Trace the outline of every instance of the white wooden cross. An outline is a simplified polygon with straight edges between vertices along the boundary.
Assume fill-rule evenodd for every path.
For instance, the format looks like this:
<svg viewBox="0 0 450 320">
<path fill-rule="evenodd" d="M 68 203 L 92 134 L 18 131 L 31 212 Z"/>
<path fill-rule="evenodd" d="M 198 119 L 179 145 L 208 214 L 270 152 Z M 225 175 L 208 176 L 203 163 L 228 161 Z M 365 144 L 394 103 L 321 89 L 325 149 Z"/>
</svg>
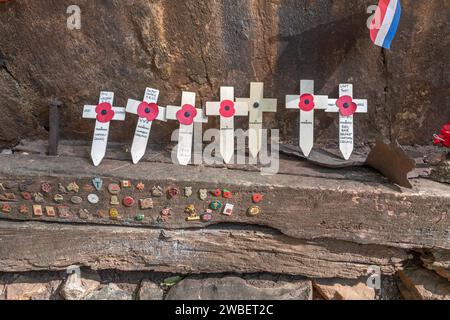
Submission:
<svg viewBox="0 0 450 320">
<path fill-rule="evenodd" d="M 250 98 L 237 98 L 236 101 L 239 102 L 243 102 L 247 103 L 249 110 L 249 152 L 252 157 L 256 158 L 261 149 L 262 145 L 262 134 L 263 112 L 277 112 L 277 99 L 264 99 L 264 84 L 259 82 L 251 82 L 250 87 Z"/>
<path fill-rule="evenodd" d="M 300 80 L 300 95 L 286 95 L 286 109 L 295 109 L 300 110 L 299 141 L 300 148 L 305 156 L 308 157 L 314 145 L 314 109 L 327 109 L 328 96 L 314 94 L 314 80 Z"/>
<path fill-rule="evenodd" d="M 328 108 L 324 111 L 329 112 L 339 112 L 340 119 L 339 120 L 339 140 L 340 150 L 345 160 L 349 159 L 353 151 L 354 145 L 353 118 L 352 107 L 355 113 L 368 113 L 368 101 L 365 99 L 357 99 L 353 100 L 353 84 L 340 84 L 339 89 L 339 93 L 340 99 L 328 99 Z M 352 114 L 347 115 L 348 111 Z"/>
<path fill-rule="evenodd" d="M 99 104 L 97 106 L 91 105 L 84 105 L 83 118 L 96 119 L 96 123 L 91 151 L 91 157 L 94 165 L 98 166 L 105 156 L 109 133 L 110 123 L 111 120 L 115 120 L 124 121 L 126 115 L 125 108 L 117 107 L 112 107 L 114 99 L 114 93 L 103 91 L 100 94 Z"/>
<path fill-rule="evenodd" d="M 229 163 L 233 160 L 234 152 L 234 120 L 235 116 L 248 116 L 248 102 L 234 102 L 234 87 L 220 87 L 220 102 L 206 102 L 206 116 L 220 116 L 220 152 L 225 163 Z"/>
<path fill-rule="evenodd" d="M 178 120 L 180 124 L 177 154 L 178 161 L 180 165 L 187 165 L 191 160 L 194 129 L 194 122 L 207 123 L 208 119 L 205 117 L 202 109 L 195 109 L 196 94 L 191 92 L 186 92 L 182 91 L 182 97 L 181 106 L 167 106 L 166 115 L 167 119 L 174 120 Z"/>
<path fill-rule="evenodd" d="M 137 114 L 139 118 L 136 129 L 131 150 L 133 162 L 136 165 L 144 155 L 146 150 L 151 130 L 152 124 L 154 120 L 166 121 L 166 109 L 157 105 L 159 90 L 147 88 L 146 89 L 143 101 L 129 99 L 126 107 L 126 111 L 133 114 Z"/>
</svg>

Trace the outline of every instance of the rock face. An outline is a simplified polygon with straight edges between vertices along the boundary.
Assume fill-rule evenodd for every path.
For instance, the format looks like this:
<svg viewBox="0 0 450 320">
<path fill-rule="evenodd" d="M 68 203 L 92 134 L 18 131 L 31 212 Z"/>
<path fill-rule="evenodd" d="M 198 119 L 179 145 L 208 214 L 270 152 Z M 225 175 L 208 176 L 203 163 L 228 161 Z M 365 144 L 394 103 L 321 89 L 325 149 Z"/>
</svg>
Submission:
<svg viewBox="0 0 450 320">
<path fill-rule="evenodd" d="M 164 293 L 161 287 L 155 283 L 147 280 L 143 280 L 140 287 L 138 295 L 140 301 L 141 300 L 162 300 L 163 298 Z"/>
<path fill-rule="evenodd" d="M 368 287 L 365 282 L 355 281 L 356 280 L 323 279 L 318 279 L 313 281 L 314 288 L 318 291 L 321 296 L 327 300 L 374 300 L 376 296 L 374 289 Z"/>
<path fill-rule="evenodd" d="M 433 272 L 426 269 L 416 267 L 403 270 L 398 273 L 400 279 L 399 288 L 405 299 L 412 300 L 450 300 L 450 282 L 446 279 Z"/>
<path fill-rule="evenodd" d="M 95 291 L 90 294 L 86 296 L 85 300 L 132 300 L 132 296 L 126 292 L 120 289 L 116 284 L 110 283 L 99 290 Z"/>
<path fill-rule="evenodd" d="M 63 298 L 67 300 L 80 300 L 92 292 L 97 289 L 100 284 L 100 280 L 97 274 L 92 273 L 86 276 L 84 273 L 82 278 L 78 273 L 72 273 L 67 279 L 62 288 L 60 293 Z"/>
<path fill-rule="evenodd" d="M 31 276 L 23 275 L 25 276 L 20 276 L 11 283 L 6 286 L 6 300 L 50 300 L 57 289 L 61 282 L 60 280 L 41 279 L 37 279 Z"/>
<path fill-rule="evenodd" d="M 301 280 L 293 282 L 254 279 L 252 280 L 231 276 L 220 278 L 202 278 L 191 277 L 183 280 L 172 288 L 167 295 L 165 300 L 262 300 L 312 300 L 312 288 L 311 281 Z"/>
<path fill-rule="evenodd" d="M 283 139 L 291 139 L 296 122 L 294 114 L 284 109 L 284 95 L 298 93 L 299 79 L 316 79 L 316 92 L 336 97 L 338 82 L 355 83 L 354 97 L 369 98 L 369 115 L 358 115 L 355 129 L 358 143 L 373 140 L 378 132 L 403 144 L 428 144 L 434 132 L 450 118 L 448 87 L 448 39 L 441 36 L 449 26 L 447 14 L 450 8 L 450 2 L 435 0 L 420 2 L 412 0 L 402 1 L 403 13 L 398 33 L 391 51 L 383 51 L 371 43 L 366 23 L 369 16 L 365 9 L 375 1 L 327 1 L 274 0 L 266 2 L 252 0 L 226 1 L 222 0 L 202 1 L 187 0 L 163 1 L 78 1 L 81 11 L 81 30 L 69 30 L 66 22 L 70 15 L 66 13 L 67 7 L 58 0 L 0 2 L 0 109 L 3 115 L 0 121 L 0 146 L 10 146 L 23 137 L 47 136 L 48 124 L 48 103 L 50 98 L 59 98 L 64 104 L 62 115 L 64 137 L 91 139 L 93 122 L 81 119 L 82 106 L 87 103 L 96 104 L 100 89 L 116 91 L 116 105 L 124 105 L 128 98 L 142 98 L 146 86 L 160 88 L 160 105 L 180 103 L 181 89 L 198 92 L 198 105 L 218 98 L 220 85 L 235 85 L 237 96 L 248 96 L 249 81 L 265 81 L 267 96 L 279 98 L 279 114 L 265 116 L 265 127 L 280 128 Z M 317 143 L 336 142 L 338 121 L 337 115 L 317 112 Z M 130 116 L 125 123 L 112 125 L 111 140 L 131 141 L 136 119 Z M 155 124 L 152 134 L 152 141 L 168 141 L 175 122 L 166 124 Z M 217 126 L 217 120 L 211 119 L 208 126 Z M 241 119 L 240 126 L 249 119 Z"/>
</svg>

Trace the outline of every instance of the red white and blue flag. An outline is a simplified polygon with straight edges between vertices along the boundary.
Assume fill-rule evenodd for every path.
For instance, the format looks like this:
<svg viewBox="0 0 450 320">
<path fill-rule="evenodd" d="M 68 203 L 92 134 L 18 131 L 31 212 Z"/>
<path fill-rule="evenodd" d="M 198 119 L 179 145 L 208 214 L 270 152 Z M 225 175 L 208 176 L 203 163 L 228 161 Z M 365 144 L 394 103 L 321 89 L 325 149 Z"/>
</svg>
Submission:
<svg viewBox="0 0 450 320">
<path fill-rule="evenodd" d="M 388 49 L 389 49 L 396 33 L 399 23 L 401 15 L 401 5 L 400 0 L 380 0 L 379 4 L 374 17 L 371 24 L 370 31 L 371 38 L 375 45 Z"/>
</svg>

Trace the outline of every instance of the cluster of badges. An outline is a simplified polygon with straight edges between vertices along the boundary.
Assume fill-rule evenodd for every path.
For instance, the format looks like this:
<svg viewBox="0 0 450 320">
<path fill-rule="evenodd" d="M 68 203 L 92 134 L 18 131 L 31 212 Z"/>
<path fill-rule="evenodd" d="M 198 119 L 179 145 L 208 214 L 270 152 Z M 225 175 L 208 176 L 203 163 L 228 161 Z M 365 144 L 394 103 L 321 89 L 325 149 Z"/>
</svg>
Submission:
<svg viewBox="0 0 450 320">
<path fill-rule="evenodd" d="M 48 182 L 42 182 L 38 191 L 32 191 L 26 186 L 19 187 L 21 199 L 16 194 L 10 191 L 19 184 L 0 184 L 0 191 L 1 213 L 8 214 L 14 213 L 16 208 L 11 204 L 23 200 L 33 203 L 29 205 L 23 203 L 18 206 L 18 213 L 25 215 L 31 214 L 35 217 L 54 217 L 67 218 L 75 215 L 84 220 L 94 217 L 115 220 L 121 220 L 120 207 L 133 208 L 137 211 L 151 210 L 155 208 L 154 198 L 161 198 L 165 195 L 168 200 L 175 198 L 191 198 L 195 193 L 201 201 L 208 201 L 201 209 L 197 209 L 195 204 L 191 203 L 185 207 L 186 221 L 194 221 L 211 222 L 214 213 L 230 217 L 233 213 L 235 206 L 232 202 L 233 192 L 225 188 L 210 189 L 202 188 L 196 191 L 192 187 L 188 186 L 182 188 L 172 185 L 165 188 L 158 186 L 153 186 L 146 191 L 146 186 L 142 181 L 134 184 L 129 179 L 118 182 L 111 182 L 106 186 L 101 178 L 95 177 L 91 183 L 80 186 L 74 181 L 66 185 L 60 183 L 53 185 Z M 247 215 L 253 217 L 261 213 L 261 208 L 255 205 L 263 201 L 263 194 L 253 193 L 251 199 L 254 204 L 247 209 Z M 172 215 L 172 209 L 164 205 L 158 217 L 159 222 L 167 222 Z M 88 208 L 76 208 L 86 202 L 96 207 L 102 200 L 104 204 L 109 204 L 110 208 L 102 209 L 95 209 L 92 215 Z M 145 214 L 138 211 L 133 219 L 138 222 L 142 222 L 146 220 Z M 101 199 L 102 195 L 96 194 L 105 188 L 109 194 L 109 199 Z M 121 192 L 128 189 L 127 195 L 120 196 Z M 147 191 L 150 196 L 144 196 Z M 54 206 L 48 204 L 54 202 Z M 137 195 L 136 199 L 133 195 Z"/>
</svg>

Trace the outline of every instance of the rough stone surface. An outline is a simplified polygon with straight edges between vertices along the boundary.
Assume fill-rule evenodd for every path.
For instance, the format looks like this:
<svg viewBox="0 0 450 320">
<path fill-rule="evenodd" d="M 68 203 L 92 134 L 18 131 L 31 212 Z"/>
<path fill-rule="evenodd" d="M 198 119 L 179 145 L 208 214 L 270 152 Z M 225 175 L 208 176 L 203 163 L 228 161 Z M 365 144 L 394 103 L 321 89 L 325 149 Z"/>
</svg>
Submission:
<svg viewBox="0 0 450 320">
<path fill-rule="evenodd" d="M 116 91 L 117 105 L 124 105 L 128 98 L 141 98 L 147 85 L 162 89 L 161 105 L 179 103 L 181 89 L 188 89 L 198 93 L 198 103 L 218 98 L 220 84 L 236 85 L 236 96 L 248 96 L 248 81 L 259 80 L 266 82 L 266 95 L 279 98 L 280 114 L 266 116 L 265 126 L 282 128 L 282 138 L 291 138 L 296 117 L 283 108 L 284 95 L 298 92 L 299 77 L 316 79 L 316 92 L 336 96 L 338 82 L 355 82 L 355 96 L 369 99 L 369 115 L 359 115 L 355 131 L 359 142 L 371 141 L 379 133 L 403 143 L 417 143 L 428 144 L 433 133 L 450 118 L 450 109 L 441 107 L 449 105 L 448 84 L 449 39 L 441 36 L 449 26 L 447 13 L 450 9 L 449 1 L 434 0 L 424 1 L 402 0 L 403 13 L 399 29 L 391 50 L 382 50 L 371 43 L 366 23 L 369 16 L 366 11 L 372 0 L 315 1 L 281 0 L 197 1 L 193 0 L 77 1 L 82 11 L 82 30 L 68 31 L 66 10 L 71 2 L 23 0 L 0 3 L 0 96 L 2 117 L 0 121 L 0 145 L 12 145 L 21 137 L 47 136 L 48 101 L 55 96 L 64 103 L 62 118 L 64 136 L 92 138 L 93 122 L 80 119 L 81 109 L 85 103 L 96 103 L 100 89 Z M 338 122 L 337 115 L 317 113 L 317 142 L 336 141 Z M 124 124 L 112 124 L 111 140 L 131 139 L 136 119 L 130 116 Z M 155 141 L 169 140 L 175 121 L 164 125 L 156 123 L 151 138 Z M 218 125 L 215 119 L 208 126 Z"/>
<path fill-rule="evenodd" d="M 435 271 L 440 276 L 445 278 L 450 281 L 450 252 L 443 250 L 438 250 L 434 251 L 423 251 L 420 257 L 422 261 L 425 268 Z"/>
<path fill-rule="evenodd" d="M 107 285 L 106 285 L 99 290 L 93 292 L 86 296 L 85 300 L 133 300 L 132 295 L 119 288 L 116 284 L 111 283 Z"/>
<path fill-rule="evenodd" d="M 88 274 L 84 271 L 81 278 L 77 273 L 73 273 L 69 275 L 64 284 L 62 288 L 60 293 L 63 298 L 67 300 L 81 300 L 89 294 L 98 288 L 100 284 L 100 280 L 97 274 L 92 272 Z"/>
<path fill-rule="evenodd" d="M 163 300 L 164 291 L 163 290 L 159 285 L 151 281 L 147 280 L 143 280 L 141 283 L 139 290 L 138 295 L 139 300 Z"/>
<path fill-rule="evenodd" d="M 37 279 L 34 277 L 26 275 L 21 275 L 16 278 L 12 283 L 7 284 L 6 289 L 6 300 L 50 300 L 56 291 L 62 280 Z"/>
<path fill-rule="evenodd" d="M 441 277 L 434 272 L 423 268 L 415 267 L 413 268 L 408 268 L 398 273 L 401 284 L 399 287 L 402 294 L 407 300 L 450 300 L 450 283 L 448 280 Z"/>
<path fill-rule="evenodd" d="M 206 278 L 190 277 L 185 279 L 170 289 L 166 297 L 167 300 L 268 300 L 312 300 L 312 286 L 310 281 L 306 280 L 298 280 L 293 282 L 262 280 L 248 280 L 232 276 L 228 276 L 221 278 Z"/>
<path fill-rule="evenodd" d="M 376 296 L 375 290 L 368 287 L 364 281 L 354 280 L 330 279 L 318 279 L 313 281 L 314 288 L 318 291 L 321 296 L 327 300 L 374 300 Z"/>
<path fill-rule="evenodd" d="M 430 177 L 436 181 L 444 183 L 449 183 L 450 185 L 450 160 L 446 160 L 441 162 L 438 166 L 434 167 L 431 173 Z"/>
</svg>

